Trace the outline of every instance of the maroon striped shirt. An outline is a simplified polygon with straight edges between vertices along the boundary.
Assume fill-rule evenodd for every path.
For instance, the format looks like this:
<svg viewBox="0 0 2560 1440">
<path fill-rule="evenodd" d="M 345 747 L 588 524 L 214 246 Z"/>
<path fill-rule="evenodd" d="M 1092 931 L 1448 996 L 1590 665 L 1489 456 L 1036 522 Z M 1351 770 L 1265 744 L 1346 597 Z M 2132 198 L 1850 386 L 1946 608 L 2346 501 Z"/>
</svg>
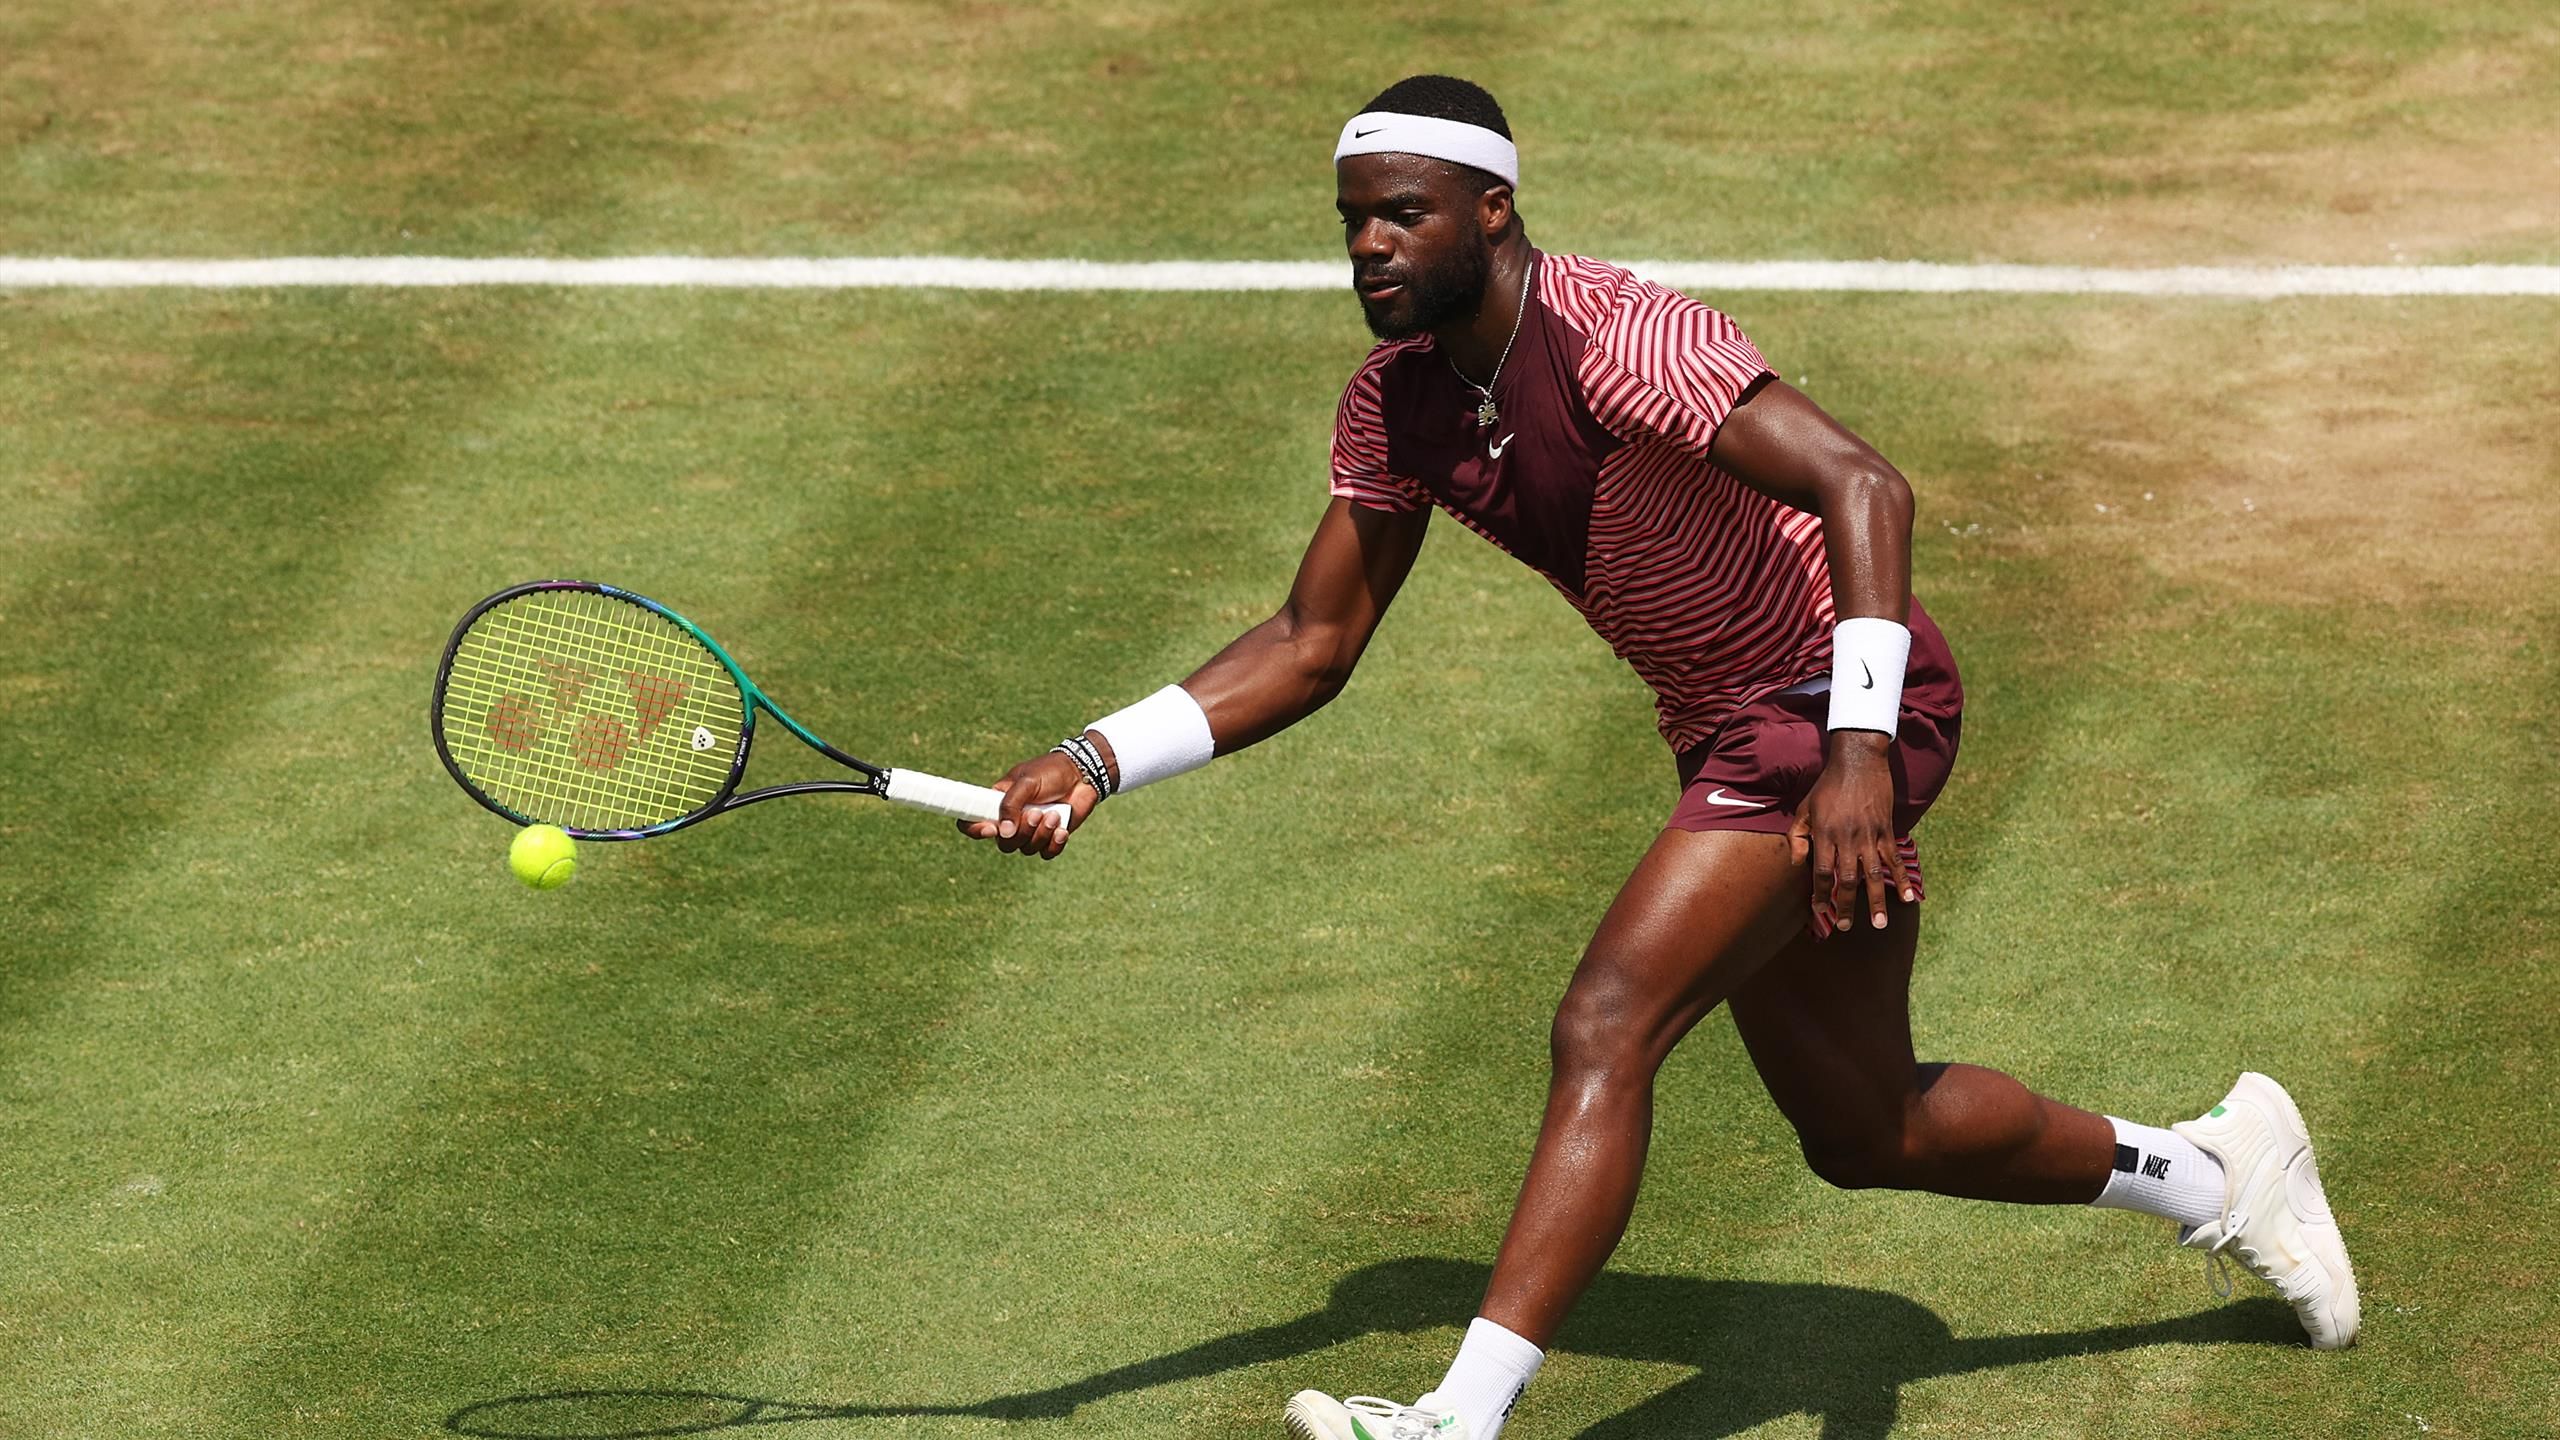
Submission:
<svg viewBox="0 0 2560 1440">
<path fill-rule="evenodd" d="M 1742 394 L 1770 368 L 1733 322 L 1715 310 L 1602 261 L 1534 252 L 1535 289 L 1493 391 L 1500 418 L 1490 429 L 1477 425 L 1478 392 L 1460 380 L 1429 336 L 1380 344 L 1344 390 L 1334 436 L 1331 493 L 1376 508 L 1405 512 L 1433 503 L 1545 576 L 1655 692 L 1659 729 L 1676 753 L 1709 738 L 1732 709 L 1829 669 L 1834 610 L 1820 519 L 1754 492 L 1707 459 L 1716 431 Z"/>
</svg>

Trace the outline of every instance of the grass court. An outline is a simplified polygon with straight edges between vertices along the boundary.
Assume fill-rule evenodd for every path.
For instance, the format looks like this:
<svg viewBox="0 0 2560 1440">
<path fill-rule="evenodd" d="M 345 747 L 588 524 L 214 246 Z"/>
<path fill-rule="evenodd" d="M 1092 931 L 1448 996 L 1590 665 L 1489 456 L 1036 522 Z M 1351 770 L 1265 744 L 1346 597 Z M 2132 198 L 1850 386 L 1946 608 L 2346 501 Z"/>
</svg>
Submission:
<svg viewBox="0 0 2560 1440">
<path fill-rule="evenodd" d="M 1537 579 L 1444 520 L 1349 692 L 1281 740 L 1106 808 L 1058 865 L 1015 862 L 886 806 L 790 800 L 641 846 L 587 845 L 573 886 L 535 895 L 505 875 L 506 829 L 451 786 L 427 743 L 427 687 L 452 620 L 500 585 L 554 573 L 624 583 L 697 618 L 799 719 L 858 755 L 977 778 L 1181 674 L 1277 602 L 1322 500 L 1333 401 L 1368 343 L 1350 296 L 464 290 L 0 292 L 0 1435 L 392 1437 L 710 1433 L 936 1437 L 1266 1434 L 1300 1385 L 1410 1396 L 1435 1382 L 1480 1290 L 1537 1123 L 1547 1018 L 1581 944 L 1673 796 L 1643 688 Z M 1626 1242 L 1512 1423 L 1512 1436 L 2541 1436 L 2560 1412 L 2559 904 L 2547 879 L 2560 747 L 2560 309 L 2545 301 L 1710 294 L 1801 387 L 1893 458 L 1920 494 L 1915 586 L 1954 642 L 1970 695 L 1963 761 L 1921 836 L 1932 893 L 1914 1007 L 1924 1056 L 1996 1063 L 2050 1094 L 2156 1123 L 2192 1114 L 2257 1067 L 2301 1097 L 2364 1285 L 2363 1343 L 2315 1355 L 2263 1288 L 2220 1306 L 2163 1221 L 1829 1190 L 1807 1173 L 1721 1017 L 1667 1067 L 1648 1187 Z M 1501 96 L 1523 148 L 1522 213 L 1540 246 L 1620 258 L 1906 258 L 2099 264 L 2560 262 L 2560 22 L 2531 4 L 1910 6 L 1057 4 L 0 3 L 0 255 L 831 254 L 1303 259 L 1335 254 L 1326 148 L 1349 107 L 1411 70 L 1464 73 Z"/>
</svg>

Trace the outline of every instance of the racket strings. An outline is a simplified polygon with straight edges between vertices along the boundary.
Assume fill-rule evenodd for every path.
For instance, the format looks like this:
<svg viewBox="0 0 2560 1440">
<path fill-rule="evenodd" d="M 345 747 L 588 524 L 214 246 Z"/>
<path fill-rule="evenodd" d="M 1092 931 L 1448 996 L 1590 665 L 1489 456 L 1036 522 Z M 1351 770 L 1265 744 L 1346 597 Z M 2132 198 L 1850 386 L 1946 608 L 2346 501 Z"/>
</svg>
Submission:
<svg viewBox="0 0 2560 1440">
<path fill-rule="evenodd" d="M 641 830 L 680 818 L 713 803 L 730 779 L 746 711 L 737 682 L 706 646 L 682 627 L 648 608 L 594 591 L 564 588 L 529 592 L 483 611 L 454 648 L 438 720 L 449 754 L 466 779 L 496 803 L 522 816 L 588 831 Z"/>
</svg>

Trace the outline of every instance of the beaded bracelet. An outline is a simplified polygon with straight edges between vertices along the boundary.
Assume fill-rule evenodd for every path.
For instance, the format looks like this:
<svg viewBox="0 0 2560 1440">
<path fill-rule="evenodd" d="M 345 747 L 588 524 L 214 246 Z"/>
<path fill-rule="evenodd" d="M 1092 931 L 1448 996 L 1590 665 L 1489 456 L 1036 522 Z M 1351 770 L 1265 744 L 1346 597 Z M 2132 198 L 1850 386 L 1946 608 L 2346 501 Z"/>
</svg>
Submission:
<svg viewBox="0 0 2560 1440">
<path fill-rule="evenodd" d="M 1109 797 L 1113 792 L 1109 770 L 1092 744 L 1080 734 L 1066 738 L 1054 747 L 1054 752 L 1066 755 L 1076 766 L 1085 780 L 1097 793 L 1097 800 Z"/>
</svg>

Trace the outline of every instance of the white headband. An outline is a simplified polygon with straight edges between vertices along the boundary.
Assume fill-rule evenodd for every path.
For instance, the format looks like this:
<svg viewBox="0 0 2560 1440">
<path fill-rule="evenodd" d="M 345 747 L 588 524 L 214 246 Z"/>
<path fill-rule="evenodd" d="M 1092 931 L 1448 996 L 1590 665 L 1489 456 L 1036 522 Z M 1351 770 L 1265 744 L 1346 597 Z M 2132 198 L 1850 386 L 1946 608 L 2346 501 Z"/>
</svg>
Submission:
<svg viewBox="0 0 2560 1440">
<path fill-rule="evenodd" d="M 1460 121 L 1388 112 L 1368 112 L 1355 116 L 1345 124 L 1333 156 L 1337 162 L 1346 156 L 1386 152 L 1422 155 L 1484 170 L 1517 187 L 1518 161 L 1514 142 L 1489 129 Z"/>
</svg>

